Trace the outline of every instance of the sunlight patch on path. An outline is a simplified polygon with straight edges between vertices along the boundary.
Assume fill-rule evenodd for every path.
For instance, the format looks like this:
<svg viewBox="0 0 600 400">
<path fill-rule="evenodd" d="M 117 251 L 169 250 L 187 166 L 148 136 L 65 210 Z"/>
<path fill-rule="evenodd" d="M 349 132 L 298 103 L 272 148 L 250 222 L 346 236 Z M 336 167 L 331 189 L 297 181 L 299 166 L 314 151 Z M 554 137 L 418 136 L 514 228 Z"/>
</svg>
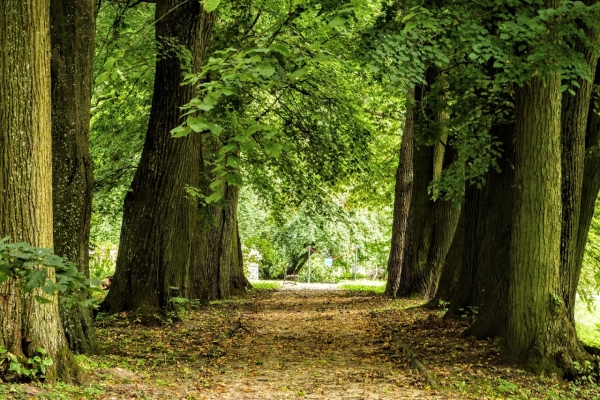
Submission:
<svg viewBox="0 0 600 400">
<path fill-rule="evenodd" d="M 370 315 L 373 308 L 381 305 L 381 299 L 366 293 L 350 293 L 338 290 L 337 285 L 310 285 L 310 290 L 300 284 L 273 293 L 269 298 L 261 299 L 256 306 L 254 313 L 245 314 L 243 321 L 251 333 L 243 333 L 226 348 L 227 356 L 220 359 L 223 363 L 221 374 L 214 375 L 216 389 L 212 389 L 202 397 L 209 399 L 380 399 L 442 399 L 448 397 L 417 388 L 420 379 L 414 371 L 402 369 L 398 364 L 389 359 L 388 348 L 389 344 L 382 341 L 379 327 Z"/>
</svg>

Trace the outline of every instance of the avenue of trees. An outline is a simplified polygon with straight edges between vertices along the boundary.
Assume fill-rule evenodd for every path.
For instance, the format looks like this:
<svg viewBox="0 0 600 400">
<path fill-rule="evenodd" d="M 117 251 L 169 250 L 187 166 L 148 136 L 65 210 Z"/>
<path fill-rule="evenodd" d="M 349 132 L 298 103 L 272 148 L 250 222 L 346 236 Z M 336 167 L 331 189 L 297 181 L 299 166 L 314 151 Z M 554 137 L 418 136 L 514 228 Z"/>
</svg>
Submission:
<svg viewBox="0 0 600 400">
<path fill-rule="evenodd" d="M 587 247 L 600 185 L 600 73 L 599 69 L 600 7 L 597 1 L 518 0 L 396 1 L 355 0 L 347 3 L 333 0 L 4 0 L 0 8 L 0 287 L 0 348 L 24 360 L 44 351 L 53 362 L 47 366 L 47 379 L 78 383 L 82 378 L 73 353 L 98 354 L 90 297 L 90 250 L 105 240 L 119 245 L 112 286 L 98 308 L 109 313 L 135 311 L 146 324 L 158 324 L 175 297 L 208 301 L 242 294 L 252 286 L 244 275 L 244 248 L 254 247 L 263 253 L 263 274 L 270 278 L 301 269 L 308 245 L 325 247 L 330 254 L 346 254 L 360 241 L 362 262 L 387 265 L 387 296 L 420 296 L 433 308 L 447 303 L 449 318 L 476 309 L 474 322 L 465 335 L 504 338 L 505 355 L 536 373 L 555 373 L 570 379 L 592 364 L 594 350 L 577 339 L 574 310 Z M 0 370 L 3 379 L 15 372 Z"/>
</svg>

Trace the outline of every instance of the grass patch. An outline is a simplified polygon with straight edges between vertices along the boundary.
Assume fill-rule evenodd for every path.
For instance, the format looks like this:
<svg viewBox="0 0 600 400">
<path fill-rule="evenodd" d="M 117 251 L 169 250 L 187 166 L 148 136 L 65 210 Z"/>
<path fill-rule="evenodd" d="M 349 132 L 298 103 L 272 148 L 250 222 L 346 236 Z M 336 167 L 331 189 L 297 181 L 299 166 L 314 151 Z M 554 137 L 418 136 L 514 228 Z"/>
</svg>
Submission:
<svg viewBox="0 0 600 400">
<path fill-rule="evenodd" d="M 362 283 L 360 282 L 353 283 L 355 282 L 349 283 L 347 282 L 338 284 L 338 287 L 343 290 L 352 291 L 359 291 L 372 292 L 380 294 L 384 293 L 385 289 L 385 282 L 374 282 L 370 281 Z"/>
<path fill-rule="evenodd" d="M 280 283 L 276 282 L 252 282 L 253 289 L 262 290 L 271 290 L 276 289 L 280 287 Z"/>
<path fill-rule="evenodd" d="M 600 347 L 600 315 L 597 313 L 600 306 L 600 300 L 596 300 L 592 311 L 589 310 L 586 303 L 578 299 L 576 302 L 575 311 L 576 328 L 579 339 L 589 345 Z"/>
</svg>

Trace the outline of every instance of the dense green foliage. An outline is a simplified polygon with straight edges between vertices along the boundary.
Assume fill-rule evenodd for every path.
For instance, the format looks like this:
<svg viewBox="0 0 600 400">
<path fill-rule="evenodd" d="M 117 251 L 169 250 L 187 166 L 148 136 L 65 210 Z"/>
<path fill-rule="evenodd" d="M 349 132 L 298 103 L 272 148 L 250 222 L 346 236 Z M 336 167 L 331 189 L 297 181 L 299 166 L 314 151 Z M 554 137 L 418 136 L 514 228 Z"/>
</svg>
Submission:
<svg viewBox="0 0 600 400">
<path fill-rule="evenodd" d="M 25 293 L 31 293 L 38 302 L 51 304 L 52 300 L 42 294 L 50 295 L 59 294 L 62 301 L 71 303 L 79 301 L 88 306 L 94 305 L 95 301 L 86 298 L 84 294 L 89 291 L 89 281 L 83 273 L 79 272 L 76 266 L 71 262 L 54 254 L 51 249 L 38 248 L 25 243 L 15 243 L 9 242 L 9 238 L 2 238 L 0 242 L 0 284 L 11 279 L 18 288 Z"/>
<path fill-rule="evenodd" d="M 359 31 L 369 21 L 358 17 L 358 11 L 347 7 L 341 10 L 297 5 L 291 8 L 287 2 L 273 1 L 251 7 L 223 5 L 211 55 L 200 76 L 189 73 L 185 80 L 190 84 L 198 81 L 204 97 L 190 103 L 184 126 L 173 130 L 175 137 L 194 132 L 210 135 L 225 143 L 213 161 L 218 180 L 213 183 L 214 193 L 206 202 L 219 201 L 223 183 L 249 185 L 240 199 L 240 231 L 245 248 L 261 251 L 261 276 L 276 276 L 310 243 L 331 255 L 352 253 L 351 248 L 359 247 L 359 263 L 370 271 L 378 267 L 380 277 L 387 255 L 391 215 L 389 207 L 400 136 L 402 97 L 388 93 L 349 56 L 357 47 Z M 131 8 L 107 2 L 99 9 L 97 47 L 91 147 L 96 177 L 92 231 L 92 244 L 98 248 L 118 243 L 123 199 L 140 156 L 149 112 L 155 51 L 151 42 L 153 6 L 146 4 Z M 110 273 L 107 258 L 97 256 L 92 260 L 97 277 Z M 241 20 L 249 25 L 244 37 L 235 36 Z M 317 272 L 313 279 L 333 279 L 333 271 Z M 337 263 L 346 274 L 352 264 L 351 257 Z M 185 50 L 174 45 L 172 49 L 185 59 L 190 57 Z M 190 187 L 190 194 L 201 194 Z"/>
</svg>

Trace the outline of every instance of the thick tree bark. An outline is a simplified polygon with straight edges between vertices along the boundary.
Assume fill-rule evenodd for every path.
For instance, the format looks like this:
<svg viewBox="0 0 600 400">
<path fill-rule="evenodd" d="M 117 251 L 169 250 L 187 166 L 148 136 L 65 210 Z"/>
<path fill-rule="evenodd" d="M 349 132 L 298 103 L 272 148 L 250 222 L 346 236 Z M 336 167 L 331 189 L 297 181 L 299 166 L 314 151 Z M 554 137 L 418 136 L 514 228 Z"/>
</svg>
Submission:
<svg viewBox="0 0 600 400">
<path fill-rule="evenodd" d="M 426 96 L 424 91 L 433 86 L 439 78 L 439 70 L 430 67 L 426 74 L 427 87 L 422 87 L 423 93 L 415 92 L 415 99 L 423 104 L 426 99 L 424 106 L 420 107 L 423 111 L 415 115 L 415 135 L 413 155 L 413 177 L 410 210 L 407 223 L 408 234 L 405 235 L 408 241 L 404 249 L 400 283 L 396 294 L 409 297 L 415 295 L 429 299 L 434 296 L 440 277 L 445 258 L 451 245 L 460 213 L 460 209 L 450 201 L 432 199 L 429 190 L 430 183 L 439 176 L 443 168 L 453 161 L 453 152 L 446 154 L 445 147 L 444 121 L 449 117 L 439 107 L 444 102 L 442 96 L 433 94 Z M 434 145 L 425 145 L 432 141 Z"/>
<path fill-rule="evenodd" d="M 151 321 L 153 316 L 169 306 L 169 299 L 174 296 L 187 296 L 189 288 L 189 275 L 195 261 L 194 250 L 198 238 L 197 225 L 197 199 L 186 196 L 185 185 L 199 187 L 201 158 L 200 135 L 190 135 L 184 138 L 172 139 L 170 130 L 180 124 L 180 107 L 192 99 L 194 92 L 192 85 L 182 86 L 182 66 L 179 54 L 168 44 L 174 42 L 189 49 L 194 56 L 193 67 L 196 71 L 205 54 L 210 39 L 215 18 L 215 13 L 206 13 L 199 2 L 181 2 L 177 0 L 158 0 L 156 7 L 156 38 L 164 47 L 157 61 L 152 107 L 147 135 L 141 159 L 129 192 L 125 199 L 122 231 L 116 270 L 110 292 L 102 306 L 112 312 L 127 310 L 137 310 Z"/>
<path fill-rule="evenodd" d="M 413 180 L 411 202 L 409 208 L 408 226 L 409 232 L 407 237 L 409 241 L 404 254 L 399 288 L 396 294 L 401 296 L 422 295 L 429 283 L 428 255 L 431 247 L 435 221 L 434 214 L 434 202 L 429 198 L 428 187 L 433 178 L 434 147 L 421 145 L 415 147 L 413 153 Z"/>
<path fill-rule="evenodd" d="M 561 140 L 562 148 L 562 219 L 561 244 L 561 266 L 562 296 L 568 309 L 570 321 L 574 322 L 574 316 L 576 292 L 582 265 L 578 257 L 578 240 L 582 208 L 582 195 L 585 164 L 585 140 L 593 86 L 593 82 L 578 78 L 579 87 L 574 95 L 564 95 L 562 102 Z M 580 42 L 577 47 L 590 66 L 593 81 L 596 70 L 598 59 L 594 50 Z M 598 36 L 589 29 L 588 36 L 593 43 L 598 42 Z M 597 0 L 587 0 L 588 5 L 595 4 Z"/>
<path fill-rule="evenodd" d="M 431 308 L 435 308 L 447 305 L 451 299 L 455 296 L 457 291 L 468 290 L 462 284 L 459 279 L 459 272 L 462 265 L 465 230 L 465 224 L 464 222 L 466 213 L 464 204 L 462 205 L 456 228 L 455 233 L 446 258 L 443 265 L 439 283 L 435 295 L 429 302 L 427 306 Z"/>
<path fill-rule="evenodd" d="M 89 133 L 95 30 L 96 0 L 51 0 L 51 35 L 52 57 L 51 67 L 52 85 L 52 127 L 54 246 L 55 253 L 65 257 L 74 263 L 89 278 L 89 247 L 93 178 L 88 139 Z M 66 308 L 61 304 L 60 311 L 70 349 L 78 353 L 97 354 L 99 350 L 94 329 L 91 310 L 78 305 Z"/>
<path fill-rule="evenodd" d="M 0 237 L 9 236 L 12 241 L 24 241 L 38 247 L 51 248 L 53 244 L 52 189 L 50 46 L 49 11 L 47 2 L 36 0 L 4 0 L 0 6 L 0 48 L 4 49 L 0 61 Z M 69 382 L 80 379 L 80 372 L 66 341 L 59 313 L 57 296 L 45 296 L 53 302 L 49 304 L 41 304 L 34 300 L 33 294 L 24 294 L 10 280 L 0 285 L 0 345 L 17 356 L 34 357 L 36 348 L 44 348 L 55 363 L 47 371 L 47 379 Z M 51 269 L 48 273 L 52 279 L 55 274 Z"/>
<path fill-rule="evenodd" d="M 597 149 L 600 149 L 600 116 L 595 108 L 594 102 L 591 102 L 589 106 L 588 121 L 586 129 L 586 150 L 588 153 L 585 159 L 584 175 L 581 198 L 581 209 L 577 239 L 576 254 L 576 264 L 580 269 L 583 261 L 589 231 L 593 217 L 596 203 L 600 189 L 600 154 Z M 600 85 L 600 62 L 596 66 L 595 85 Z"/>
<path fill-rule="evenodd" d="M 561 108 L 560 79 L 557 75 L 544 78 L 534 77 L 524 87 L 516 89 L 516 159 L 515 168 L 517 187 L 514 222 L 512 228 L 508 293 L 508 322 L 506 340 L 508 354 L 534 372 L 557 372 L 568 375 L 576 373 L 572 362 L 584 360 L 585 354 L 577 340 L 574 327 L 568 317 L 568 313 L 561 295 L 560 253 L 561 231 L 561 168 L 556 162 L 561 156 L 560 137 Z"/>
<path fill-rule="evenodd" d="M 403 132 L 397 172 L 396 177 L 392 233 L 392 238 L 389 258 L 388 261 L 388 275 L 385 292 L 386 296 L 395 297 L 400 285 L 401 273 L 407 240 L 409 214 L 412 195 L 413 175 L 414 124 L 414 108 L 415 90 L 411 89 L 408 94 L 407 99 L 407 107 Z"/>
<path fill-rule="evenodd" d="M 244 292 L 252 286 L 244 274 L 238 228 L 237 213 L 239 194 L 239 187 L 227 184 L 224 189 L 224 200 L 218 204 L 200 205 L 199 213 L 200 219 L 200 236 L 197 241 L 198 245 L 197 259 L 194 269 L 191 273 L 191 286 L 190 296 L 204 301 L 212 299 L 227 299 L 233 296 Z M 204 141 L 203 156 L 202 189 L 207 196 L 210 192 L 209 185 L 213 177 L 211 170 L 215 167 L 205 160 L 211 160 L 218 148 L 215 142 L 209 139 Z"/>
<path fill-rule="evenodd" d="M 465 236 L 461 266 L 458 281 L 459 287 L 448 300 L 450 304 L 450 313 L 454 315 L 464 314 L 466 310 L 477 311 L 477 317 L 466 333 L 478 337 L 502 336 L 506 328 L 507 280 L 508 282 L 507 267 L 510 262 L 511 229 L 513 216 L 515 181 L 513 165 L 515 161 L 514 136 L 514 124 L 492 126 L 491 135 L 501 143 L 502 156 L 497 160 L 501 173 L 491 170 L 486 174 L 486 184 L 481 190 L 471 186 L 467 191 L 464 207 L 465 229 Z"/>
</svg>

